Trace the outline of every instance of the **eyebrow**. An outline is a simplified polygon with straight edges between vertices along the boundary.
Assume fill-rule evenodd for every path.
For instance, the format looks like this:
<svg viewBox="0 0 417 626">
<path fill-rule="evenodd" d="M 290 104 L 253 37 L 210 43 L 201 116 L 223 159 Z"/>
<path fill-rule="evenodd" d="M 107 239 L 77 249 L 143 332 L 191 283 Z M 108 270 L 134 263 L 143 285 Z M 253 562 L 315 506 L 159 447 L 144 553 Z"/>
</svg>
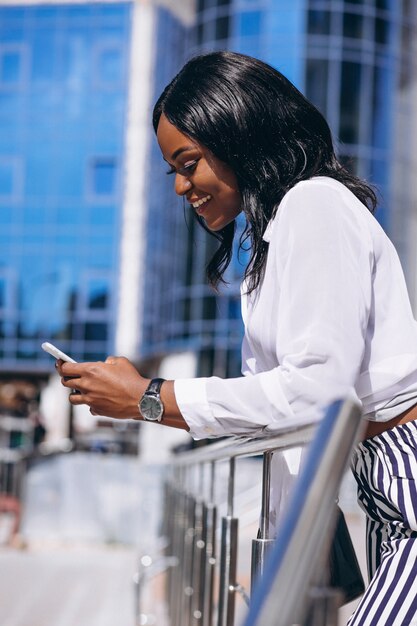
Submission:
<svg viewBox="0 0 417 626">
<path fill-rule="evenodd" d="M 182 147 L 178 149 L 171 155 L 171 159 L 174 160 L 182 153 L 185 152 L 190 151 L 197 148 L 195 145 L 192 145 L 188 146 Z"/>
</svg>

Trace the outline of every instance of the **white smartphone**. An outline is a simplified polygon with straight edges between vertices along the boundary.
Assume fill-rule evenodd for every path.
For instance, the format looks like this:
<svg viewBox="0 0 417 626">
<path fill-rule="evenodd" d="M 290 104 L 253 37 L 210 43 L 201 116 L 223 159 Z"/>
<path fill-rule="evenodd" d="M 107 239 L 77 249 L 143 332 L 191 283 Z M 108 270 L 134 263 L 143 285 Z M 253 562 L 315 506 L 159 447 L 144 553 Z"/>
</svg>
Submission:
<svg viewBox="0 0 417 626">
<path fill-rule="evenodd" d="M 41 346 L 43 350 L 44 350 L 53 356 L 57 359 L 62 359 L 62 360 L 67 362 L 76 363 L 76 361 L 52 344 L 48 342 L 44 342 Z"/>
</svg>

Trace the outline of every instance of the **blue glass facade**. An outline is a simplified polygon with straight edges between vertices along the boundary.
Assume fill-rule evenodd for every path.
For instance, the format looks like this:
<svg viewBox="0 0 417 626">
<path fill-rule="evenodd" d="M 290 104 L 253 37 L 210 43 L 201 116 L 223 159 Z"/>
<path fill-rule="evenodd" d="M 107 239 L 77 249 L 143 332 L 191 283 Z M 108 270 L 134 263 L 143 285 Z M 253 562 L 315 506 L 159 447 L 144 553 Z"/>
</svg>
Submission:
<svg viewBox="0 0 417 626">
<path fill-rule="evenodd" d="M 393 156 L 393 129 L 395 118 L 395 104 L 400 68 L 401 3 L 384 0 L 336 3 L 325 0 L 309 0 L 307 18 L 306 94 L 325 114 L 339 143 L 339 155 L 356 174 L 369 180 L 380 189 L 380 206 L 377 217 L 386 229 L 390 230 L 390 214 L 389 210 Z"/>
<path fill-rule="evenodd" d="M 0 368 L 4 370 L 42 370 L 50 367 L 52 360 L 39 349 L 41 340 L 53 340 L 78 360 L 100 358 L 112 351 L 114 303 L 117 274 L 126 103 L 131 4 L 121 2 L 60 5 L 5 6 L 0 8 Z"/>
<path fill-rule="evenodd" d="M 394 128 L 402 82 L 406 73 L 410 82 L 412 48 L 406 46 L 416 29 L 416 5 L 405 0 L 222 0 L 198 0 L 193 42 L 190 50 L 192 54 L 219 49 L 231 49 L 261 58 L 283 72 L 324 114 L 332 129 L 341 159 L 356 173 L 378 186 L 380 190 L 380 207 L 376 217 L 391 234 L 400 206 L 403 213 L 413 213 L 413 196 L 403 191 L 412 187 L 411 170 L 401 166 L 402 184 L 397 186 L 396 194 L 404 201 L 397 207 L 393 193 L 393 171 L 399 149 L 405 162 L 410 162 L 411 151 L 404 155 L 404 146 L 394 140 Z M 239 374 L 242 327 L 239 304 L 239 284 L 243 266 L 236 261 L 229 269 L 228 276 L 230 285 L 219 298 L 206 286 L 204 268 L 213 251 L 213 240 L 198 227 L 190 215 L 188 232 L 178 227 L 179 221 L 183 219 L 181 205 L 172 206 L 168 189 L 166 200 L 176 217 L 169 216 L 167 226 L 172 237 L 170 259 L 176 259 L 164 269 L 167 282 L 159 309 L 164 314 L 158 319 L 147 316 L 144 351 L 148 355 L 162 355 L 171 351 L 193 349 L 198 355 L 197 375 L 233 376 Z M 401 93 L 402 114 L 410 116 L 411 103 L 407 106 L 403 103 L 413 95 L 409 87 L 409 97 Z M 175 277 L 170 285 L 168 276 Z M 170 220 L 175 220 L 176 231 Z"/>
<path fill-rule="evenodd" d="M 213 241 L 196 223 L 188 207 L 174 194 L 172 177 L 166 176 L 167 165 L 162 163 L 162 159 L 158 146 L 154 140 L 151 157 L 151 168 L 147 230 L 147 267 L 152 268 L 146 275 L 145 295 L 143 315 L 144 323 L 142 344 L 140 353 L 143 359 L 158 359 L 171 352 L 193 351 L 198 354 L 198 374 L 203 375 L 216 371 L 220 374 L 238 367 L 242 330 L 239 301 L 239 285 L 232 268 L 228 275 L 232 285 L 226 297 L 219 299 L 207 284 L 205 277 L 205 266 L 207 257 L 214 245 Z M 158 48 L 155 65 L 154 101 L 159 96 L 162 90 L 177 72 L 192 50 L 192 42 L 184 27 L 167 11 L 159 9 L 156 41 L 163 42 Z M 236 350 L 229 350 L 232 342 Z"/>
</svg>

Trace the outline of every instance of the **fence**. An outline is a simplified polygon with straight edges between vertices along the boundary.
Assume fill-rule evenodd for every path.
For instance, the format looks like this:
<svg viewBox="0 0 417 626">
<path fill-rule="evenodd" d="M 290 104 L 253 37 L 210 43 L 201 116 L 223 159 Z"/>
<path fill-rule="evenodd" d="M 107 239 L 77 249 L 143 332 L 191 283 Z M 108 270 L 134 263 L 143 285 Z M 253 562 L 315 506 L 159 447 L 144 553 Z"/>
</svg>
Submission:
<svg viewBox="0 0 417 626">
<path fill-rule="evenodd" d="M 168 470 L 164 490 L 164 507 L 162 531 L 166 542 L 165 555 L 157 561 L 147 557 L 138 574 L 137 625 L 152 623 L 143 612 L 140 601 L 142 587 L 152 575 L 166 570 L 165 591 L 169 626 L 234 626 L 236 594 L 240 594 L 249 606 L 245 626 L 289 626 L 293 624 L 307 624 L 317 626 L 336 624 L 338 594 L 325 586 L 324 564 L 334 521 L 334 504 L 361 422 L 360 410 L 356 404 L 348 401 L 333 404 L 318 428 L 312 424 L 282 429 L 278 434 L 260 438 L 232 438 L 198 449 L 184 452 L 177 456 Z M 239 519 L 234 515 L 236 459 L 257 456 L 263 457 L 259 530 L 252 542 L 251 575 L 251 602 L 247 591 L 236 580 Z M 308 456 L 294 487 L 290 503 L 276 539 L 270 536 L 271 461 L 273 453 L 309 443 Z M 217 471 L 220 463 L 228 464 L 227 481 L 226 513 L 219 519 L 219 507 L 215 497 Z"/>
<path fill-rule="evenodd" d="M 20 521 L 21 509 L 20 501 L 22 493 L 22 486 L 26 470 L 27 460 L 33 449 L 33 425 L 29 419 L 2 415 L 0 419 L 0 523 L 6 516 L 6 523 L 11 516 L 12 522 L 5 525 L 10 527 L 6 533 L 7 537 L 3 537 L 3 524 L 1 524 L 0 537 L 0 543 L 7 541 L 11 542 L 17 533 Z"/>
</svg>

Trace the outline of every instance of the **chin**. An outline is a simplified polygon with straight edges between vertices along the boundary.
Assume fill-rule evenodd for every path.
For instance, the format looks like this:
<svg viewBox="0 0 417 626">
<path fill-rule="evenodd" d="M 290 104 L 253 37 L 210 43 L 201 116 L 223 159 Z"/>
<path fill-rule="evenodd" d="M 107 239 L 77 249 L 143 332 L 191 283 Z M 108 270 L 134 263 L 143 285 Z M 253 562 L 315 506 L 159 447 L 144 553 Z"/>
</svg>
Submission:
<svg viewBox="0 0 417 626">
<path fill-rule="evenodd" d="M 206 223 L 207 228 L 211 231 L 213 232 L 217 232 L 223 229 L 225 227 L 222 225 L 211 225 Z"/>
<path fill-rule="evenodd" d="M 232 219 L 218 220 L 217 220 L 211 223 L 207 221 L 206 220 L 206 225 L 209 230 L 213 232 L 217 232 L 222 230 L 224 228 L 229 224 L 233 222 L 235 218 L 230 218 Z"/>
</svg>

